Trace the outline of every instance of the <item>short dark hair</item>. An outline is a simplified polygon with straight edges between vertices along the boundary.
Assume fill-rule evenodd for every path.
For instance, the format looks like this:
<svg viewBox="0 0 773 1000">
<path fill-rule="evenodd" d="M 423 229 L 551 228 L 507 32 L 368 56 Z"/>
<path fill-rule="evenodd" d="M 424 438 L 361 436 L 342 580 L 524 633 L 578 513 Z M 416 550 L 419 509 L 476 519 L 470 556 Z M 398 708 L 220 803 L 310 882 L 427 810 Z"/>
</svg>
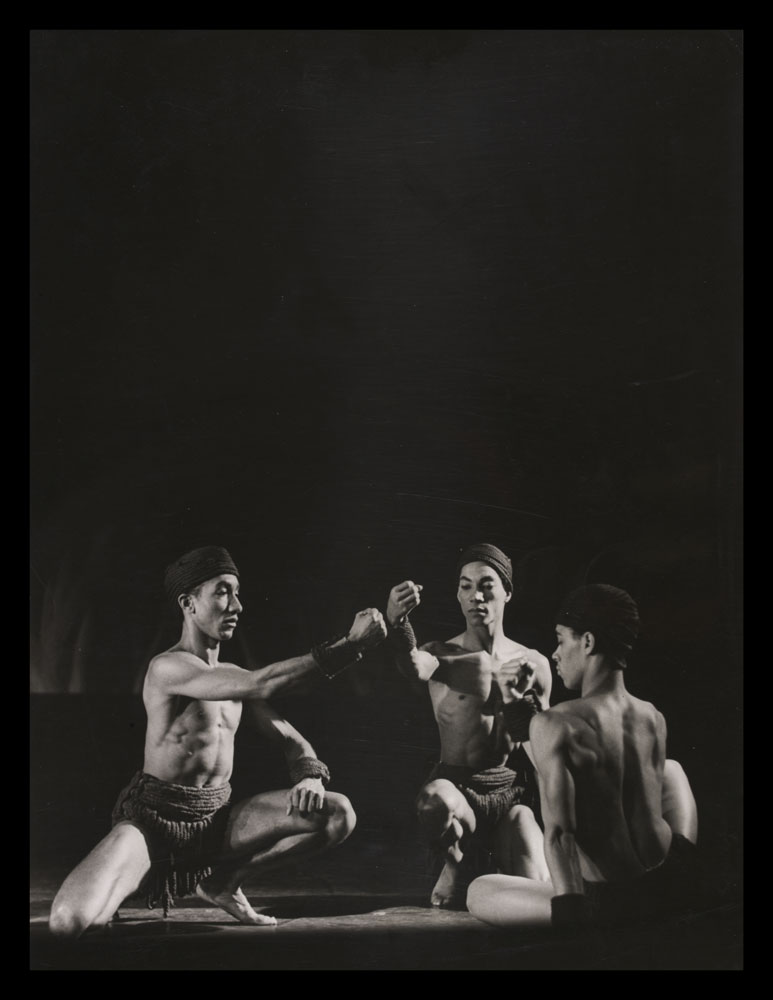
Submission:
<svg viewBox="0 0 773 1000">
<path fill-rule="evenodd" d="M 639 632 L 639 616 L 637 604 L 625 590 L 606 584 L 591 584 L 577 588 L 568 595 L 556 616 L 556 623 L 571 629 L 576 636 L 590 631 L 596 639 L 596 651 L 612 660 L 614 667 L 622 669 L 627 665 L 627 657 L 631 652 Z"/>
</svg>

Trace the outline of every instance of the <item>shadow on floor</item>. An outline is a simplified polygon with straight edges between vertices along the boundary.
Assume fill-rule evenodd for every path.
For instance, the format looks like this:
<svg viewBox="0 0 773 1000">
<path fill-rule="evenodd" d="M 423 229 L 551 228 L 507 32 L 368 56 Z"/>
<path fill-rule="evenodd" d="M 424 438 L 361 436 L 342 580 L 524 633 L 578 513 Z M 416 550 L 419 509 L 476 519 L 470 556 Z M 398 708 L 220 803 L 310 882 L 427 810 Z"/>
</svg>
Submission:
<svg viewBox="0 0 773 1000">
<path fill-rule="evenodd" d="M 180 907 L 166 920 L 156 911 L 128 909 L 118 922 L 101 932 L 88 933 L 72 944 L 51 937 L 44 915 L 31 923 L 31 970 L 230 970 L 234 969 L 299 970 L 540 970 L 740 970 L 742 966 L 742 935 L 740 906 L 733 904 L 647 926 L 625 927 L 594 937 L 562 941 L 545 932 L 515 933 L 490 928 L 464 912 L 439 911 L 425 906 L 397 905 L 393 896 L 385 906 L 383 897 L 295 898 L 262 903 L 280 918 L 277 928 L 242 927 L 216 909 L 196 905 Z"/>
</svg>

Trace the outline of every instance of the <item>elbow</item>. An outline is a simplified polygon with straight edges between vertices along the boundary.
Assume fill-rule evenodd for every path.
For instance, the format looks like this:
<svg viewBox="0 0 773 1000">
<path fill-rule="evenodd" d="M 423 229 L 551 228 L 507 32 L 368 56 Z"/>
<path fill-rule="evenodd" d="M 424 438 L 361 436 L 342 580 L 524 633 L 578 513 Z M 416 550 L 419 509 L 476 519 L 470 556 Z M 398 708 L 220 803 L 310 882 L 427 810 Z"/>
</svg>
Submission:
<svg viewBox="0 0 773 1000">
<path fill-rule="evenodd" d="M 576 833 L 574 829 L 563 826 L 551 826 L 546 831 L 545 836 L 547 848 L 559 851 L 565 854 L 569 853 L 573 853 L 576 845 Z"/>
<path fill-rule="evenodd" d="M 426 670 L 424 669 L 420 659 L 416 654 L 417 651 L 413 651 L 408 659 L 406 663 L 406 672 L 413 678 L 420 680 L 426 680 Z"/>
<path fill-rule="evenodd" d="M 437 658 L 431 654 L 425 651 L 414 649 L 410 655 L 410 668 L 412 676 L 421 681 L 428 681 L 439 667 L 439 662 Z"/>
</svg>

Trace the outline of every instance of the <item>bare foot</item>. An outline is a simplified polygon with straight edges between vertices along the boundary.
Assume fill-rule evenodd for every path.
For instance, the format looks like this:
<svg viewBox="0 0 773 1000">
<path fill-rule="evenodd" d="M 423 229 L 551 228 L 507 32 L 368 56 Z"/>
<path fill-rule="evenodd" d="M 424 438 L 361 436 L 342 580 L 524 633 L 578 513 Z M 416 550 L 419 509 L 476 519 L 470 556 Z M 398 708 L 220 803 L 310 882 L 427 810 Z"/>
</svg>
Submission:
<svg viewBox="0 0 773 1000">
<path fill-rule="evenodd" d="M 243 924 L 259 926 L 276 926 L 277 922 L 275 917 L 257 913 L 252 907 L 240 887 L 233 893 L 227 891 L 210 895 L 199 884 L 196 888 L 196 894 L 207 902 L 211 903 L 227 912 Z"/>
<path fill-rule="evenodd" d="M 457 863 L 449 859 L 445 864 L 431 894 L 431 905 L 435 907 L 458 910 L 466 910 L 466 892 L 471 879 L 468 871 Z"/>
</svg>

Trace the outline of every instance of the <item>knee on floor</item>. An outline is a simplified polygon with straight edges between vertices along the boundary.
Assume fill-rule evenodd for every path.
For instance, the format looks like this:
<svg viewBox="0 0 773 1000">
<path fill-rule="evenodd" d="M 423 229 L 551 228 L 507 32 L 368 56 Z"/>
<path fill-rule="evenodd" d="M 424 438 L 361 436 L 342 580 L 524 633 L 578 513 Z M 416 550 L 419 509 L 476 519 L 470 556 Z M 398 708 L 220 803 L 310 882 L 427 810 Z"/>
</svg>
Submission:
<svg viewBox="0 0 773 1000">
<path fill-rule="evenodd" d="M 54 901 L 49 918 L 49 928 L 53 934 L 60 937 L 75 938 L 79 937 L 88 926 L 88 922 L 83 914 L 68 904 Z"/>
</svg>

